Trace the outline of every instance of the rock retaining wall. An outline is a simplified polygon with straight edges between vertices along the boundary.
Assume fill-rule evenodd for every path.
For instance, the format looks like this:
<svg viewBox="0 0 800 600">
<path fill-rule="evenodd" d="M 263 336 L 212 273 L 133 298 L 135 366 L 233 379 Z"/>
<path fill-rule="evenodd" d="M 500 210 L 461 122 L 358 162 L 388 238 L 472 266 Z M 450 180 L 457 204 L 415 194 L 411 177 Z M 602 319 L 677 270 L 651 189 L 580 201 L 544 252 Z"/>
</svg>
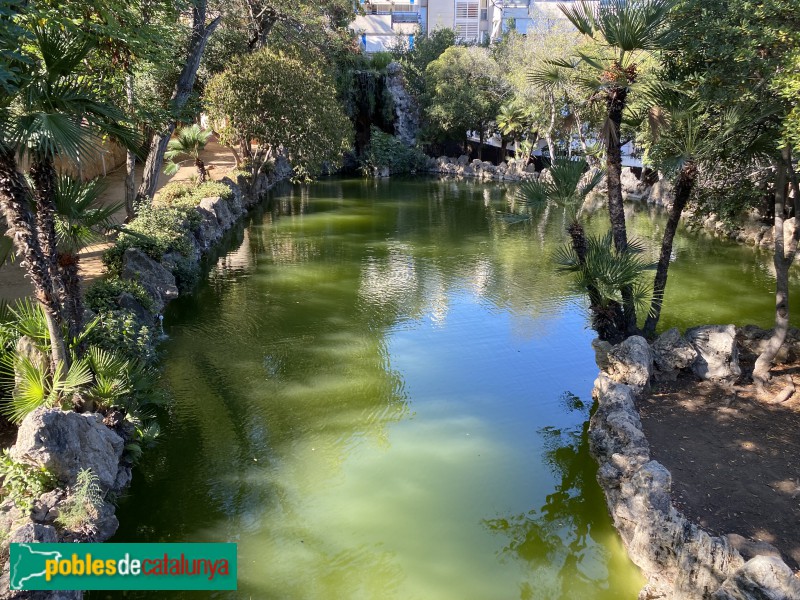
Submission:
<svg viewBox="0 0 800 600">
<path fill-rule="evenodd" d="M 676 370 L 691 370 L 702 378 L 732 378 L 739 375 L 737 339 L 746 341 L 749 347 L 757 345 L 760 338 L 750 330 L 738 333 L 732 325 L 692 328 L 684 337 L 675 329 L 665 332 L 651 347 L 643 337 L 634 336 L 613 347 L 594 343 L 601 371 L 592 390 L 598 408 L 591 418 L 589 432 L 591 450 L 599 464 L 598 481 L 604 489 L 610 514 L 633 562 L 642 569 L 649 582 L 639 595 L 640 599 L 688 600 L 697 599 L 730 600 L 800 600 L 800 581 L 770 545 L 751 542 L 735 535 L 712 536 L 678 512 L 671 502 L 671 474 L 664 466 L 652 459 L 635 402 L 647 389 L 652 377 L 674 377 Z"/>
<path fill-rule="evenodd" d="M 54 526 L 60 507 L 68 498 L 80 470 L 90 468 L 97 477 L 102 493 L 108 498 L 118 495 L 130 484 L 132 466 L 122 454 L 126 441 L 131 436 L 130 423 L 124 419 L 124 414 L 109 411 L 106 415 L 41 408 L 28 415 L 21 424 L 15 445 L 9 450 L 14 460 L 39 467 L 45 467 L 57 478 L 59 487 L 41 496 L 30 511 L 21 510 L 10 499 L 0 504 L 0 532 L 6 533 L 0 544 L 0 559 L 4 563 L 0 584 L 0 598 L 61 600 L 82 599 L 82 592 L 14 592 L 9 589 L 8 543 L 55 542 L 102 542 L 113 536 L 119 526 L 113 504 L 107 501 L 90 522 L 79 531 L 68 531 Z M 191 260 L 198 262 L 249 210 L 262 200 L 264 193 L 279 181 L 287 178 L 293 172 L 287 162 L 281 159 L 270 177 L 263 176 L 251 186 L 242 176 L 236 184 L 228 178 L 222 180 L 231 190 L 231 197 L 227 199 L 217 197 L 203 199 L 197 209 L 202 216 L 201 224 L 194 232 Z M 121 277 L 139 281 L 153 300 L 152 312 L 147 311 L 133 296 L 124 293 L 118 301 L 120 305 L 132 311 L 141 322 L 151 325 L 167 303 L 178 296 L 174 272 L 178 262 L 168 254 L 159 263 L 136 248 L 129 248 L 124 255 Z"/>
</svg>

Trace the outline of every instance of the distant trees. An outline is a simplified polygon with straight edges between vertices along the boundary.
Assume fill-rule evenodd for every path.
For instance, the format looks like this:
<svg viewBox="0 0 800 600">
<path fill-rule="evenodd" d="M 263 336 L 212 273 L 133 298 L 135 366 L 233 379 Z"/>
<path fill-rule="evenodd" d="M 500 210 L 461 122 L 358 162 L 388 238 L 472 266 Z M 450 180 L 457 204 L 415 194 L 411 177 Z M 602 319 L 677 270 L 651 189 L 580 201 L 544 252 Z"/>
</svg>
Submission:
<svg viewBox="0 0 800 600">
<path fill-rule="evenodd" d="M 486 48 L 454 46 L 446 50 L 426 67 L 426 87 L 427 105 L 426 116 L 434 136 L 439 138 L 466 139 L 467 132 L 473 131 L 478 134 L 481 146 L 492 125 L 503 101 L 508 96 L 509 88 L 502 78 L 499 66 Z"/>
</svg>

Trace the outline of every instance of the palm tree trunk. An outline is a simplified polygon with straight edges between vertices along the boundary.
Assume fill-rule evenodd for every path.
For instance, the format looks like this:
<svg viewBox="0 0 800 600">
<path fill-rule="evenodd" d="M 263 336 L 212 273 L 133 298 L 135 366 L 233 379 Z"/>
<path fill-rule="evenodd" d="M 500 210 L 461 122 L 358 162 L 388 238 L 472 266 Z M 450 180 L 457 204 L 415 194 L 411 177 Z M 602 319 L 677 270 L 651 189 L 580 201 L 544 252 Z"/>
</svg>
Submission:
<svg viewBox="0 0 800 600">
<path fill-rule="evenodd" d="M 697 177 L 697 167 L 693 161 L 688 161 L 679 173 L 675 188 L 675 199 L 669 213 L 669 217 L 664 231 L 659 259 L 653 285 L 653 294 L 650 310 L 644 325 L 643 332 L 645 336 L 650 337 L 654 335 L 657 324 L 660 318 L 674 238 L 683 210 L 688 202 Z"/>
<path fill-rule="evenodd" d="M 792 169 L 791 152 L 788 147 L 783 149 L 781 159 L 776 162 L 776 178 L 774 232 L 774 264 L 776 272 L 776 298 L 775 327 L 772 335 L 756 361 L 753 372 L 753 379 L 760 388 L 769 380 L 772 363 L 784 343 L 789 328 L 789 268 L 793 262 L 796 254 L 800 232 L 796 219 L 794 234 L 787 248 L 784 238 L 784 219 L 786 206 L 788 169 Z M 800 204 L 800 198 L 795 198 L 795 210 Z"/>
<path fill-rule="evenodd" d="M 209 38 L 221 22 L 221 17 L 217 17 L 206 26 L 205 21 L 207 0 L 200 0 L 193 5 L 193 29 L 188 54 L 171 99 L 171 105 L 175 115 L 184 107 L 192 92 L 202 56 Z M 143 179 L 138 191 L 137 197 L 141 200 L 146 198 L 152 200 L 155 193 L 168 142 L 175 129 L 176 125 L 174 119 L 160 132 L 154 135 L 144 167 Z"/>
<path fill-rule="evenodd" d="M 203 161 L 199 158 L 195 158 L 195 166 L 198 173 L 199 183 L 205 183 L 207 180 L 207 172 L 204 165 Z"/>
<path fill-rule="evenodd" d="M 0 152 L 0 207 L 12 231 L 16 250 L 24 258 L 26 270 L 34 288 L 34 296 L 42 307 L 50 335 L 52 369 L 68 361 L 62 332 L 60 326 L 61 321 L 59 307 L 55 296 L 48 266 L 41 250 L 36 232 L 36 223 L 28 202 L 28 187 L 23 176 L 18 170 L 13 150 L 4 148 Z"/>
<path fill-rule="evenodd" d="M 624 251 L 628 246 L 621 182 L 621 123 L 627 95 L 627 88 L 616 87 L 608 91 L 606 100 L 609 125 L 606 143 L 607 151 L 607 183 L 609 216 L 615 247 L 618 253 Z M 627 333 L 632 336 L 636 330 L 636 314 L 632 290 L 628 286 L 621 290 L 623 301 L 623 309 L 625 317 L 625 325 Z"/>
<path fill-rule="evenodd" d="M 65 253 L 60 255 L 59 264 L 66 292 L 67 302 L 64 307 L 65 320 L 68 325 L 68 332 L 70 339 L 74 339 L 81 333 L 84 323 L 84 307 L 82 296 L 81 284 L 79 274 L 79 257 L 77 253 Z"/>
</svg>

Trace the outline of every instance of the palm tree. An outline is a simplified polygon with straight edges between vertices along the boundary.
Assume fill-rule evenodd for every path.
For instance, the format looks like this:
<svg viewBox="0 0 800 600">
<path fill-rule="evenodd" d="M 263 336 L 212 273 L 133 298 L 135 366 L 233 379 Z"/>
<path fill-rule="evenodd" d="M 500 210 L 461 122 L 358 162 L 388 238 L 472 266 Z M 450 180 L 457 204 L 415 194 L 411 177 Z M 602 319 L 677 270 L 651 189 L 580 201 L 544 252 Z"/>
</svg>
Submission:
<svg viewBox="0 0 800 600">
<path fill-rule="evenodd" d="M 496 119 L 496 123 L 502 137 L 503 143 L 502 154 L 504 160 L 509 136 L 516 145 L 523 135 L 531 126 L 531 121 L 529 113 L 517 103 L 512 102 L 502 105 Z"/>
<path fill-rule="evenodd" d="M 615 343 L 624 339 L 626 332 L 620 289 L 628 285 L 633 291 L 638 302 L 647 297 L 647 288 L 641 284 L 640 277 L 643 271 L 650 266 L 639 257 L 641 250 L 640 245 L 628 243 L 624 252 L 618 252 L 613 248 L 610 234 L 599 237 L 587 236 L 580 220 L 581 210 L 587 195 L 594 190 L 605 174 L 598 169 L 588 170 L 588 164 L 583 160 L 557 159 L 550 168 L 549 177 L 520 185 L 519 198 L 538 212 L 549 202 L 565 211 L 570 243 L 557 253 L 555 259 L 561 270 L 576 274 L 579 288 L 588 294 L 592 316 L 592 325 L 601 339 Z"/>
<path fill-rule="evenodd" d="M 62 329 L 66 319 L 63 307 L 69 302 L 58 263 L 55 204 L 57 182 L 55 159 L 76 160 L 95 150 L 102 136 L 108 136 L 132 146 L 136 136 L 124 123 L 124 115 L 101 98 L 92 77 L 82 73 L 84 62 L 96 43 L 77 29 L 32 19 L 25 24 L 30 34 L 30 44 L 25 46 L 26 63 L 15 72 L 14 94 L 4 94 L 0 100 L 0 208 L 13 232 L 17 253 L 23 258 L 37 299 L 44 311 L 51 339 L 52 367 L 54 371 L 68 361 Z M 22 158 L 28 158 L 30 186 L 20 166 Z"/>
<path fill-rule="evenodd" d="M 592 97 L 603 101 L 606 109 L 606 120 L 601 134 L 606 146 L 606 163 L 609 213 L 614 243 L 617 253 L 623 253 L 628 244 L 621 185 L 621 125 L 631 92 L 636 84 L 642 60 L 650 53 L 666 48 L 675 33 L 666 27 L 667 18 L 676 0 L 609 0 L 597 3 L 583 0 L 574 4 L 558 6 L 564 15 L 596 47 L 594 55 L 579 52 L 580 63 L 588 66 L 590 75 L 583 78 L 583 84 L 591 90 Z M 626 327 L 629 335 L 636 331 L 636 312 L 632 289 L 623 289 L 623 293 Z M 552 65 L 574 69 L 577 63 L 553 61 Z"/>
<path fill-rule="evenodd" d="M 104 206 L 100 203 L 99 196 L 103 189 L 103 185 L 100 180 L 85 182 L 63 175 L 58 181 L 54 196 L 56 215 L 56 236 L 58 252 L 58 264 L 65 288 L 67 302 L 63 308 L 67 321 L 70 338 L 75 338 L 82 329 L 84 318 L 83 303 L 79 275 L 79 252 L 90 244 L 103 239 L 103 235 L 114 227 L 113 215 L 125 205 L 121 203 Z"/>
<path fill-rule="evenodd" d="M 170 161 L 163 172 L 168 175 L 175 174 L 179 167 L 179 163 L 173 161 L 182 156 L 187 156 L 193 160 L 198 173 L 199 184 L 207 181 L 207 172 L 204 164 L 199 155 L 205 147 L 212 132 L 211 130 L 202 130 L 199 125 L 194 124 L 189 127 L 181 128 L 174 139 L 169 141 L 165 158 Z"/>
</svg>

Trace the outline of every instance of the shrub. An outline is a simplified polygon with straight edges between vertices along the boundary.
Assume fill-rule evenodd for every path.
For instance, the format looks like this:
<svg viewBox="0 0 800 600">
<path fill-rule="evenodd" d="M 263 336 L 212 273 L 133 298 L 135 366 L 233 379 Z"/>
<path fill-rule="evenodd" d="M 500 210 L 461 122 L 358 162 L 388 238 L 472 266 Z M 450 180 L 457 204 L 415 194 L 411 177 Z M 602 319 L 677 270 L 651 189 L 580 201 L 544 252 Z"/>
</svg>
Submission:
<svg viewBox="0 0 800 600">
<path fill-rule="evenodd" d="M 120 353 L 128 359 L 139 359 L 148 364 L 154 362 L 157 356 L 156 347 L 157 336 L 155 331 L 150 327 L 139 322 L 135 314 L 124 310 L 111 310 L 98 313 L 99 322 L 86 339 L 88 343 L 111 352 Z"/>
<path fill-rule="evenodd" d="M 361 162 L 366 172 L 388 167 L 392 173 L 404 173 L 424 169 L 427 163 L 427 156 L 417 148 L 411 148 L 407 146 L 395 136 L 385 133 L 377 128 L 372 126 L 370 143 Z"/>
<path fill-rule="evenodd" d="M 103 256 L 103 261 L 112 277 L 121 274 L 123 254 L 128 248 L 136 247 L 155 260 L 160 261 L 164 254 L 171 251 L 176 251 L 185 256 L 190 255 L 192 247 L 191 233 L 200 223 L 202 216 L 192 208 L 167 206 L 158 204 L 148 204 L 141 207 L 137 217 L 125 226 L 117 241 Z"/>
<path fill-rule="evenodd" d="M 0 456 L 0 499 L 11 499 L 15 505 L 22 510 L 29 511 L 33 508 L 33 504 L 40 495 L 52 489 L 55 485 L 55 479 L 51 473 L 43 467 L 38 467 L 15 461 L 10 455 L 9 450 L 3 450 Z"/>
<path fill-rule="evenodd" d="M 221 197 L 229 201 L 233 196 L 232 190 L 226 184 L 213 181 L 209 181 L 199 185 L 195 185 L 184 182 L 172 182 L 164 186 L 159 193 L 158 201 L 169 206 L 176 206 L 188 208 L 193 208 L 197 206 L 202 199 L 209 197 Z"/>
<path fill-rule="evenodd" d="M 73 487 L 67 500 L 59 508 L 59 515 L 55 521 L 69 531 L 78 531 L 85 530 L 90 526 L 92 521 L 98 517 L 104 501 L 98 478 L 91 469 L 81 469 L 78 473 L 76 483 Z"/>
<path fill-rule="evenodd" d="M 85 295 L 85 305 L 96 313 L 107 311 L 117 310 L 118 306 L 116 300 L 123 292 L 131 294 L 147 311 L 152 308 L 153 300 L 140 283 L 135 281 L 117 278 L 109 278 L 96 281 L 89 287 Z"/>
</svg>

